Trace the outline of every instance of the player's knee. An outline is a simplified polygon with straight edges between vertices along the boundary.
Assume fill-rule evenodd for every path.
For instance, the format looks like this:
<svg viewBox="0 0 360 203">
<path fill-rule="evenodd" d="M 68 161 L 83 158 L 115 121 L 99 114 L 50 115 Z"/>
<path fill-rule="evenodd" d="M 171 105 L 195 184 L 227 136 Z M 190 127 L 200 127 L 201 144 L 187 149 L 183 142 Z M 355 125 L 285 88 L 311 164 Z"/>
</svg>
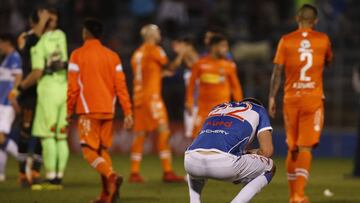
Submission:
<svg viewBox="0 0 360 203">
<path fill-rule="evenodd" d="M 298 151 L 301 152 L 305 152 L 303 151 L 307 152 L 306 151 L 308 152 L 312 152 L 313 147 L 311 146 L 312 147 L 306 146 L 299 146 Z"/>
<path fill-rule="evenodd" d="M 269 171 L 266 171 L 264 175 L 267 180 L 268 183 L 270 183 L 273 178 L 274 177 L 276 172 L 276 167 L 274 163 L 272 167 Z"/>
</svg>

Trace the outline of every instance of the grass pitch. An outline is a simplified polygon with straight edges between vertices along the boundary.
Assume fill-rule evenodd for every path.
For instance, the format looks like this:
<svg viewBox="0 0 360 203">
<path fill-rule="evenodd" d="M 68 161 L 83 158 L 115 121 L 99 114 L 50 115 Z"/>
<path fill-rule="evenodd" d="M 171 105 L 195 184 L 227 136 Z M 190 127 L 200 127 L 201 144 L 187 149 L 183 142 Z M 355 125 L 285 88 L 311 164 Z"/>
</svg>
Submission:
<svg viewBox="0 0 360 203">
<path fill-rule="evenodd" d="M 20 189 L 16 181 L 17 177 L 17 163 L 12 159 L 10 159 L 7 167 L 7 180 L 0 184 L 0 202 L 3 203 L 67 203 L 86 203 L 95 198 L 98 194 L 100 190 L 100 179 L 95 171 L 87 165 L 80 155 L 76 155 L 72 154 L 68 166 L 64 181 L 65 190 L 59 191 L 32 191 L 24 189 Z M 336 159 L 314 159 L 310 180 L 310 184 L 307 190 L 307 193 L 312 203 L 360 203 L 360 180 L 345 180 L 342 175 L 351 171 L 352 165 L 351 160 Z M 121 203 L 184 203 L 188 202 L 187 184 L 166 184 L 161 181 L 162 173 L 159 161 L 156 156 L 145 156 L 142 167 L 142 174 L 148 181 L 144 184 L 129 184 L 126 180 L 121 189 Z M 253 203 L 286 203 L 288 195 L 283 159 L 274 159 L 277 166 L 277 173 L 271 184 L 266 187 L 263 191 L 254 198 Z M 215 181 L 209 181 L 206 186 L 203 192 L 203 203 L 228 203 L 238 192 L 242 186 Z M 114 168 L 127 178 L 129 171 L 129 160 L 128 156 L 113 155 Z M 174 164 L 175 171 L 180 174 L 184 174 L 182 157 L 174 157 Z M 322 192 L 326 189 L 330 189 L 335 195 L 332 197 L 325 197 Z"/>
</svg>

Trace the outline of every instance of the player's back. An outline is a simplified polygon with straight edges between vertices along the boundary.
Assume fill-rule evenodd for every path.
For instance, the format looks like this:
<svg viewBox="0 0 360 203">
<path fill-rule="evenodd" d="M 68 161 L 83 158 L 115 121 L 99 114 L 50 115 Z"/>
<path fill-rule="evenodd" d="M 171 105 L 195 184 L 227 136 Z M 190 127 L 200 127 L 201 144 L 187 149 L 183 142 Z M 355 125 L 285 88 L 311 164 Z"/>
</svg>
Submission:
<svg viewBox="0 0 360 203">
<path fill-rule="evenodd" d="M 78 83 L 80 84 L 82 102 L 87 104 L 83 107 L 87 106 L 91 113 L 112 113 L 115 97 L 115 76 L 117 71 L 122 71 L 122 67 L 121 62 L 117 54 L 104 46 L 97 40 L 87 40 L 83 46 L 75 50 L 72 54 L 69 66 L 69 71 L 78 70 L 80 74 Z M 76 105 L 80 105 L 79 101 Z"/>
<path fill-rule="evenodd" d="M 199 135 L 187 150 L 197 150 L 202 149 L 220 151 L 232 154 L 238 156 L 244 153 L 248 144 L 252 142 L 256 135 L 260 132 L 272 129 L 265 108 L 259 105 L 249 102 L 229 102 L 231 103 L 226 103 L 216 106 L 209 114 L 201 130 Z"/>
<path fill-rule="evenodd" d="M 135 94 L 141 92 L 142 95 L 147 96 L 157 95 L 159 96 L 161 95 L 162 75 L 162 71 L 163 67 L 167 62 L 167 58 L 165 53 L 161 47 L 157 45 L 145 43 L 135 51 L 132 57 L 131 62 L 132 67 L 134 75 L 134 90 Z"/>
<path fill-rule="evenodd" d="M 332 57 L 331 46 L 329 38 L 325 33 L 318 32 L 311 29 L 299 29 L 282 37 L 279 43 L 277 52 L 274 61 L 275 64 L 284 65 L 285 69 L 285 99 L 295 97 L 309 96 L 322 99 L 323 95 L 323 85 L 322 76 L 325 63 L 331 61 Z"/>
</svg>

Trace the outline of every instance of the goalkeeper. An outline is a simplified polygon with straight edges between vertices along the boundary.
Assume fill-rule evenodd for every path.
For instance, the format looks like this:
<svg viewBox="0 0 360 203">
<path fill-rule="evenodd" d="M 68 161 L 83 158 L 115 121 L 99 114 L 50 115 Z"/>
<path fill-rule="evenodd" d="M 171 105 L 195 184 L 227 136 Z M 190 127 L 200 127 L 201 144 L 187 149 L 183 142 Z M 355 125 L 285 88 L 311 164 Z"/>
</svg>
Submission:
<svg viewBox="0 0 360 203">
<path fill-rule="evenodd" d="M 40 39 L 36 46 L 32 48 L 31 53 L 32 67 L 34 71 L 41 72 L 41 78 L 34 78 L 36 82 L 38 79 L 37 94 L 38 97 L 34 122 L 33 127 L 33 135 L 41 138 L 41 143 L 43 150 L 43 159 L 46 172 L 46 181 L 41 184 L 32 185 L 33 190 L 44 190 L 62 189 L 62 180 L 66 166 L 69 154 L 66 131 L 66 106 L 67 92 L 66 63 L 68 59 L 67 52 L 66 37 L 63 31 L 57 29 L 57 24 L 58 16 L 56 11 L 50 9 L 50 19 L 46 31 Z"/>
</svg>

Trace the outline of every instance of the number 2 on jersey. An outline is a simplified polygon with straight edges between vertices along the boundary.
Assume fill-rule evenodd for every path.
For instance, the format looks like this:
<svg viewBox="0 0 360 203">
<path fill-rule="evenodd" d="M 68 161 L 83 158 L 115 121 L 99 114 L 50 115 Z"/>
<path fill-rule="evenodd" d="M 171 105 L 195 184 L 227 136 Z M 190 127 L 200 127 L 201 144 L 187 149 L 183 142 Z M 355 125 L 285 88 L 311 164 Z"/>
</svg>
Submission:
<svg viewBox="0 0 360 203">
<path fill-rule="evenodd" d="M 300 81 L 311 81 L 311 77 L 307 76 L 306 77 L 306 72 L 310 69 L 313 64 L 313 57 L 312 53 L 308 52 L 304 52 L 300 54 L 300 61 L 302 61 L 302 62 L 306 60 L 306 64 L 301 68 L 300 73 Z"/>
</svg>

